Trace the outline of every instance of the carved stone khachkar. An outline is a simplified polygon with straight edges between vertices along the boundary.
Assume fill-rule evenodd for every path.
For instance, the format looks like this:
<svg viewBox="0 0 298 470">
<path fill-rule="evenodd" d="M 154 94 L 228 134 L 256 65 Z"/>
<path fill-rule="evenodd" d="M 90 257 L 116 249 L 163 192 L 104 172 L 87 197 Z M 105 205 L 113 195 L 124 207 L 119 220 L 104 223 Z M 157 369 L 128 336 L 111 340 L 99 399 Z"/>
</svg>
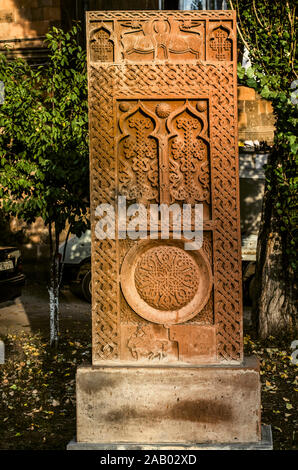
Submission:
<svg viewBox="0 0 298 470">
<path fill-rule="evenodd" d="M 258 365 L 254 359 L 243 361 L 241 278 L 237 135 L 236 20 L 232 11 L 107 11 L 87 13 L 87 26 L 91 175 L 93 366 L 77 370 L 77 442 L 102 443 L 137 442 L 142 444 L 200 442 L 256 442 L 260 440 L 260 393 Z M 160 238 L 160 225 L 155 236 L 134 240 L 117 235 L 112 239 L 99 240 L 96 234 L 97 206 L 102 203 L 111 204 L 118 216 L 117 196 L 125 196 L 128 204 L 138 203 L 148 207 L 153 204 L 203 205 L 203 244 L 200 249 L 186 251 L 183 239 L 176 238 L 172 225 L 168 240 Z"/>
</svg>

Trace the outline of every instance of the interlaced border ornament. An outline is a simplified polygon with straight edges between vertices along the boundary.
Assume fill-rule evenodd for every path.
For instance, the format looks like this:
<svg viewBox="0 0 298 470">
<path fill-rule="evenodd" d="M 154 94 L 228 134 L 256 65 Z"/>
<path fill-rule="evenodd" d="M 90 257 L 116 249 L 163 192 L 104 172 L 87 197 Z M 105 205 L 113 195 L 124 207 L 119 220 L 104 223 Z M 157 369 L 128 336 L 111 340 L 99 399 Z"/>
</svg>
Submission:
<svg viewBox="0 0 298 470">
<path fill-rule="evenodd" d="M 116 360 L 120 358 L 120 266 L 118 242 L 114 240 L 96 240 L 94 232 L 95 220 L 94 213 L 97 205 L 104 202 L 115 205 L 118 187 L 117 149 L 115 112 L 118 99 L 128 102 L 131 98 L 165 100 L 177 97 L 199 99 L 208 101 L 209 114 L 211 182 L 211 215 L 207 225 L 213 233 L 212 242 L 213 259 L 209 260 L 215 281 L 213 289 L 214 301 L 214 324 L 216 328 L 217 361 L 241 361 L 243 356 L 242 341 L 241 254 L 239 212 L 238 163 L 237 156 L 237 98 L 235 30 L 236 20 L 234 12 L 219 11 L 207 12 L 140 12 L 89 12 L 88 17 L 88 34 L 102 23 L 109 29 L 116 52 L 120 39 L 116 33 L 120 22 L 159 17 L 166 18 L 170 15 L 176 19 L 204 20 L 208 29 L 206 36 L 209 42 L 211 32 L 223 23 L 230 24 L 229 34 L 233 61 L 185 61 L 177 63 L 165 62 L 134 63 L 121 60 L 117 63 L 90 61 L 90 51 L 88 56 L 90 123 L 92 227 L 92 280 L 93 284 L 92 307 L 93 331 L 93 364 L 100 364 L 102 360 Z"/>
</svg>

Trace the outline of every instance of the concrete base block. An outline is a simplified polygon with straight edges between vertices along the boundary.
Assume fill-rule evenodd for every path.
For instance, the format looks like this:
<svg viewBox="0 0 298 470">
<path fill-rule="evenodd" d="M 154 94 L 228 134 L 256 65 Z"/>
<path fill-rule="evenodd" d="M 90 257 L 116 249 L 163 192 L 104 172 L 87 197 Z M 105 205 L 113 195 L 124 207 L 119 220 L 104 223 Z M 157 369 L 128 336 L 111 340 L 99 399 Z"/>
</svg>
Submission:
<svg viewBox="0 0 298 470">
<path fill-rule="evenodd" d="M 67 450 L 90 450 L 105 451 L 110 450 L 120 451 L 125 450 L 129 451 L 140 450 L 146 451 L 153 450 L 161 451 L 165 450 L 169 451 L 174 450 L 191 451 L 214 450 L 273 450 L 273 446 L 271 426 L 266 425 L 262 425 L 262 436 L 261 441 L 257 442 L 247 443 L 213 444 L 155 444 L 157 445 L 149 444 L 144 444 L 132 443 L 126 444 L 86 443 L 81 443 L 74 440 L 67 445 Z"/>
<path fill-rule="evenodd" d="M 120 445 L 135 443 L 148 445 L 179 444 L 185 445 L 200 444 L 248 443 L 261 441 L 259 364 L 257 358 L 248 358 L 240 365 L 188 366 L 156 366 L 106 365 L 94 367 L 84 366 L 77 369 L 77 443 L 114 444 Z"/>
</svg>

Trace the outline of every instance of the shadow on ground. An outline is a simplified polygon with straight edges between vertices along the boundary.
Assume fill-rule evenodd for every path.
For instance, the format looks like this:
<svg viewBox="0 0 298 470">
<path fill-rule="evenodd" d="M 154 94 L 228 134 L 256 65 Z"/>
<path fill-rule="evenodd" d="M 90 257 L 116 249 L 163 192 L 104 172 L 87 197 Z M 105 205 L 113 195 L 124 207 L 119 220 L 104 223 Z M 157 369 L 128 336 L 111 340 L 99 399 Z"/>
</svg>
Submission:
<svg viewBox="0 0 298 470">
<path fill-rule="evenodd" d="M 22 331 L 35 333 L 39 331 L 46 336 L 49 334 L 49 300 L 46 282 L 43 278 L 39 283 L 36 279 L 27 278 L 25 286 L 22 291 L 22 296 L 12 301 L 0 303 L 0 334 L 4 335 L 11 333 Z M 76 328 L 91 329 L 91 305 L 85 301 L 75 296 L 68 288 L 64 287 L 61 291 L 60 296 L 60 324 L 61 330 Z"/>
</svg>

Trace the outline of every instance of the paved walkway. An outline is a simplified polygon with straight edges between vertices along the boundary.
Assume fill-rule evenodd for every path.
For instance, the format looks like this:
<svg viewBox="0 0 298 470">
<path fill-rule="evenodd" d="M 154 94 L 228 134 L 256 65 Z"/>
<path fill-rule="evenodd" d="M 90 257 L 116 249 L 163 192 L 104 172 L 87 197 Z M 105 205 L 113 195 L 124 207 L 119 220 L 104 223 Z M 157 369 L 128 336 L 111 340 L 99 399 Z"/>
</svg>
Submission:
<svg viewBox="0 0 298 470">
<path fill-rule="evenodd" d="M 28 280 L 22 291 L 22 296 L 10 302 L 0 303 L 0 334 L 12 333 L 21 330 L 34 332 L 39 330 L 45 333 L 49 332 L 49 301 L 47 289 L 45 284 L 40 284 L 37 282 Z M 72 294 L 69 289 L 62 289 L 60 297 L 61 328 L 70 328 L 74 326 L 91 328 L 91 305 Z"/>
</svg>

